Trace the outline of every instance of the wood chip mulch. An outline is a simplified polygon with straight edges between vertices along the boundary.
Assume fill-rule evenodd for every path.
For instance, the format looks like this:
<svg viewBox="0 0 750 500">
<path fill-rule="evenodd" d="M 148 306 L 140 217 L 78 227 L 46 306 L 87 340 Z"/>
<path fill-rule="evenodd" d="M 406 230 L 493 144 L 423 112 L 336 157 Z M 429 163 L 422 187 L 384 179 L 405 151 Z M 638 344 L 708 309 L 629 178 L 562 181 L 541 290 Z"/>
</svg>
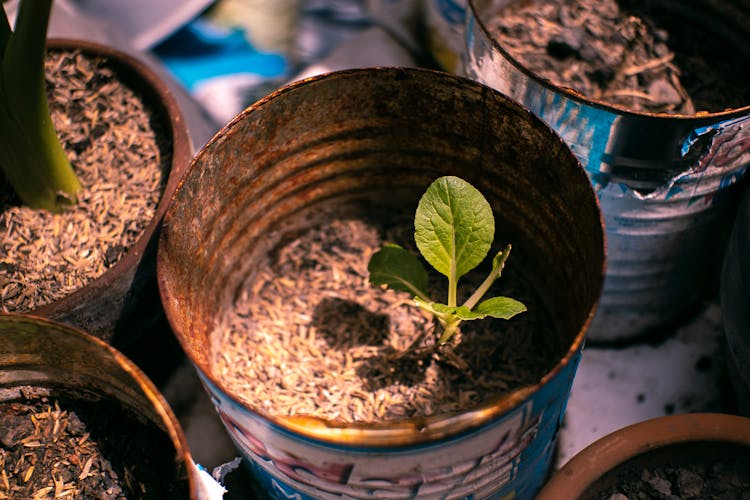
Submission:
<svg viewBox="0 0 750 500">
<path fill-rule="evenodd" d="M 59 215 L 22 206 L 0 174 L 0 310 L 7 312 L 27 312 L 68 295 L 112 267 L 141 234 L 153 216 L 166 180 L 165 172 L 171 158 L 170 146 L 164 143 L 162 127 L 141 96 L 119 80 L 114 69 L 106 60 L 83 55 L 79 52 L 51 51 L 46 61 L 48 96 L 52 117 L 66 151 L 83 187 L 77 206 Z"/>
<path fill-rule="evenodd" d="M 489 18 L 488 29 L 503 47 L 526 68 L 557 85 L 570 88 L 587 97 L 636 111 L 691 115 L 703 111 L 715 112 L 750 105 L 750 89 L 747 85 L 747 61 L 733 52 L 732 44 L 721 41 L 721 34 L 707 35 L 676 16 L 656 16 L 635 7 L 627 8 L 628 3 L 614 0 L 533 0 L 526 2 L 517 2 L 500 9 Z"/>
<path fill-rule="evenodd" d="M 552 329 L 533 294 L 507 271 L 513 268 L 512 255 L 494 293 L 523 299 L 530 311 L 508 321 L 494 320 L 467 322 L 448 349 L 435 350 L 435 321 L 412 303 L 410 295 L 369 285 L 367 267 L 370 257 L 386 240 L 413 248 L 413 225 L 403 223 L 386 230 L 379 224 L 353 219 L 336 220 L 310 230 L 280 249 L 272 265 L 246 287 L 242 296 L 224 312 L 212 339 L 212 370 L 232 393 L 256 410 L 276 416 L 311 416 L 344 423 L 386 422 L 405 418 L 447 414 L 471 408 L 518 387 L 535 383 L 561 356 L 560 347 L 551 339 Z M 434 297 L 444 300 L 445 277 L 435 275 Z M 459 296 L 468 297 L 468 279 Z M 475 285 L 484 278 L 484 274 L 475 278 Z"/>
<path fill-rule="evenodd" d="M 102 458 L 96 445 L 85 430 L 85 426 L 76 415 L 62 410 L 56 402 L 39 408 L 23 403 L 4 403 L 0 409 L 4 421 L 0 455 L 0 498 L 79 498 L 83 495 L 91 495 L 92 484 L 97 487 L 101 483 L 110 483 L 105 489 L 105 498 L 124 498 L 121 486 L 117 484 L 118 478 L 108 461 Z"/>
<path fill-rule="evenodd" d="M 129 498 L 186 498 L 186 481 L 177 481 L 174 470 L 165 470 L 162 460 L 175 470 L 173 446 L 165 446 L 165 439 L 160 430 L 126 419 L 122 410 L 106 404 L 51 400 L 46 398 L 31 397 L 26 399 L 0 403 L 0 499 L 80 499 L 121 500 Z"/>
</svg>

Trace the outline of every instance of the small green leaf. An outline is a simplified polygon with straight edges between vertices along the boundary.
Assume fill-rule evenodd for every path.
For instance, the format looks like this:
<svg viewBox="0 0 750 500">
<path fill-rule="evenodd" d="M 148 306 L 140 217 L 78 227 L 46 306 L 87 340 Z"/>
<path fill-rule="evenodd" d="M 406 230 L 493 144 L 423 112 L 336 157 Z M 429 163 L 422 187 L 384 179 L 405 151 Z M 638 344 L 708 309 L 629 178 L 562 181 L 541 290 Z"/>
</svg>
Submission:
<svg viewBox="0 0 750 500">
<path fill-rule="evenodd" d="M 526 311 L 526 307 L 520 302 L 514 299 L 507 297 L 494 297 L 480 303 L 475 310 L 471 310 L 465 305 L 453 307 L 438 303 L 431 303 L 422 305 L 422 307 L 444 317 L 453 317 L 462 320 L 470 320 L 483 319 L 487 317 L 491 317 L 503 319 L 509 319 L 522 312 Z"/>
<path fill-rule="evenodd" d="M 392 289 L 411 293 L 412 295 L 426 299 L 426 291 L 428 284 L 428 275 L 426 270 L 419 259 L 414 255 L 398 245 L 389 243 L 372 255 L 368 265 L 369 281 L 376 285 L 385 285 Z"/>
<path fill-rule="evenodd" d="M 445 305 L 440 303 L 432 302 L 432 301 L 423 299 L 419 297 L 415 297 L 415 302 L 417 306 L 426 311 L 437 316 L 442 319 L 445 319 L 445 314 L 447 309 L 452 309 Z"/>
<path fill-rule="evenodd" d="M 499 278 L 511 250 L 511 246 L 509 243 L 505 248 L 496 254 L 492 261 L 492 269 L 486 278 L 464 304 L 472 310 L 490 288 L 493 283 Z"/>
<path fill-rule="evenodd" d="M 426 304 L 420 304 L 422 307 L 431 311 L 434 313 L 442 316 L 455 315 L 455 311 L 458 307 L 452 307 L 441 303 L 435 302 L 430 302 Z"/>
<path fill-rule="evenodd" d="M 434 303 L 430 305 L 432 306 L 433 310 L 448 317 L 452 317 L 457 318 L 462 320 L 467 319 L 479 319 L 479 316 L 476 316 L 468 307 L 464 306 L 459 306 L 453 307 L 438 303 Z"/>
<path fill-rule="evenodd" d="M 440 303 L 431 302 L 429 303 L 418 301 L 419 306 L 443 319 L 453 319 L 466 320 L 481 319 L 487 316 L 484 314 L 474 312 L 464 305 L 460 306 L 450 306 Z"/>
<path fill-rule="evenodd" d="M 455 176 L 447 176 L 439 178 L 431 184 L 420 200 L 415 217 L 415 239 L 417 247 L 428 262 L 438 271 L 451 279 L 456 280 L 478 265 L 487 255 L 494 237 L 494 219 L 490 205 L 480 192 L 469 183 Z"/>
<path fill-rule="evenodd" d="M 527 310 L 526 306 L 518 300 L 509 297 L 500 296 L 487 299 L 478 304 L 473 313 L 483 314 L 482 318 L 488 316 L 503 319 L 509 319 L 518 314 Z"/>
</svg>

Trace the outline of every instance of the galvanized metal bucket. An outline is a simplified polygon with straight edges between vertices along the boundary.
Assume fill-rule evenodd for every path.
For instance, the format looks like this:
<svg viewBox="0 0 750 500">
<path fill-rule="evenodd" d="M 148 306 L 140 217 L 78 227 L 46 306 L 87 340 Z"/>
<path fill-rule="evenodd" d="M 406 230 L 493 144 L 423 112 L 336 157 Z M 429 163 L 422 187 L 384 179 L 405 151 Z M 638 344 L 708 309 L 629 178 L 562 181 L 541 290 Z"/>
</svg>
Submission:
<svg viewBox="0 0 750 500">
<path fill-rule="evenodd" d="M 494 39 L 488 29 L 488 20 L 500 5 L 509 5 L 512 1 L 471 0 L 467 11 L 465 69 L 466 75 L 499 90 L 527 107 L 555 129 L 583 164 L 599 197 L 605 219 L 608 245 L 608 264 L 604 291 L 598 312 L 589 332 L 589 339 L 606 341 L 631 338 L 647 334 L 685 315 L 705 296 L 714 283 L 722 256 L 727 224 L 731 219 L 733 187 L 743 178 L 750 162 L 750 103 L 742 108 L 690 116 L 633 112 L 582 96 L 569 89 L 552 84 L 526 69 Z M 683 4 L 655 1 L 650 3 L 674 10 L 675 17 L 727 40 L 726 46 L 750 59 L 750 4 L 745 0 L 726 2 L 705 0 Z"/>
<path fill-rule="evenodd" d="M 587 327 L 603 284 L 604 234 L 596 197 L 582 167 L 557 135 L 526 110 L 491 89 L 470 80 L 428 70 L 383 68 L 342 71 L 304 80 L 274 92 L 237 116 L 198 153 L 167 214 L 159 245 L 157 274 L 168 320 L 198 372 L 232 438 L 269 492 L 277 498 L 506 498 L 532 498 L 547 473 Z M 437 177 L 447 174 L 461 175 L 486 195 L 496 214 L 496 232 L 513 242 L 514 265 L 534 284 L 550 317 L 548 342 L 560 343 L 559 360 L 536 384 L 491 398 L 491 402 L 461 414 L 403 420 L 375 425 L 340 423 L 302 416 L 282 417 L 269 414 L 261 405 L 242 404 L 211 367 L 212 334 L 223 307 L 230 307 L 238 291 L 268 260 L 267 253 L 286 237 L 337 215 L 412 214 L 421 193 Z"/>
</svg>

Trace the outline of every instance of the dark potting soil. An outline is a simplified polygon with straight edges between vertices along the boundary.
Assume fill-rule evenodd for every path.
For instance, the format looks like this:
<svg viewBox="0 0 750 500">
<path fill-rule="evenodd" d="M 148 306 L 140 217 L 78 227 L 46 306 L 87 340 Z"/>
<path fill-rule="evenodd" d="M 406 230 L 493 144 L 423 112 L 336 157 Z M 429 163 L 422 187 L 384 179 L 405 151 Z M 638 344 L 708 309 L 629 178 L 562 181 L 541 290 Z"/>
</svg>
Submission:
<svg viewBox="0 0 750 500">
<path fill-rule="evenodd" d="M 444 351 L 435 350 L 436 322 L 414 304 L 411 295 L 370 285 L 367 268 L 370 256 L 386 242 L 395 242 L 414 251 L 412 220 L 388 228 L 377 222 L 355 219 L 330 221 L 282 244 L 270 266 L 261 269 L 232 307 L 225 311 L 212 340 L 212 369 L 228 389 L 252 408 L 277 416 L 310 416 L 343 423 L 392 421 L 407 418 L 449 414 L 475 407 L 522 386 L 534 384 L 562 357 L 562 347 L 539 299 L 517 272 L 512 252 L 502 275 L 489 295 L 505 295 L 521 299 L 529 310 L 509 320 L 486 320 L 463 323 L 461 333 Z M 464 299 L 486 275 L 486 268 L 460 281 L 459 301 Z M 436 274 L 432 294 L 436 300 L 445 301 L 446 278 Z"/>
<path fill-rule="evenodd" d="M 750 105 L 750 62 L 747 55 L 740 53 L 725 32 L 708 32 L 706 19 L 698 12 L 700 21 L 690 21 L 680 13 L 694 6 L 675 4 L 670 12 L 646 8 L 647 2 L 635 0 L 531 0 L 511 3 L 490 18 L 486 28 L 505 50 L 525 67 L 559 86 L 571 88 L 582 95 L 633 111 L 692 115 L 703 111 L 714 112 Z"/>
<path fill-rule="evenodd" d="M 641 462 L 624 465 L 607 475 L 602 482 L 609 485 L 605 487 L 599 487 L 596 492 L 584 496 L 584 500 L 640 500 L 653 499 L 676 500 L 750 500 L 750 457 L 746 448 L 736 447 L 730 444 L 708 445 L 704 447 L 688 448 L 688 456 L 678 454 L 669 457 L 664 453 L 652 463 Z M 709 459 L 705 457 L 721 457 L 716 459 Z"/>
<path fill-rule="evenodd" d="M 111 500 L 134 499 L 176 499 L 189 497 L 189 488 L 185 470 L 178 471 L 175 461 L 176 453 L 168 436 L 153 424 L 145 423 L 114 403 L 34 397 L 0 403 L 0 498 L 15 499 L 90 499 Z"/>
</svg>

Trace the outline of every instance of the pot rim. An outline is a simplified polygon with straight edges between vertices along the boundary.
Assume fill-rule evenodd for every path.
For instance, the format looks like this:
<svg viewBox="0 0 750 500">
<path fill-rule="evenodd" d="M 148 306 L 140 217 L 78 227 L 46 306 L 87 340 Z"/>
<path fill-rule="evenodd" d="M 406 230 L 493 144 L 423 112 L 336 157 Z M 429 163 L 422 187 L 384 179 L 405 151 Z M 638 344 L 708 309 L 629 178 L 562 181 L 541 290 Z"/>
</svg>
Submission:
<svg viewBox="0 0 750 500">
<path fill-rule="evenodd" d="M 140 91 L 150 100 L 148 105 L 164 115 L 164 121 L 171 140 L 172 155 L 163 192 L 155 209 L 153 218 L 145 227 L 141 235 L 119 260 L 102 274 L 82 287 L 57 300 L 29 311 L 30 315 L 54 318 L 62 312 L 68 310 L 76 304 L 88 301 L 110 286 L 115 280 L 137 264 L 145 253 L 154 234 L 158 232 L 161 222 L 171 201 L 172 194 L 185 174 L 192 155 L 192 143 L 184 117 L 175 96 L 166 83 L 144 62 L 132 55 L 108 45 L 92 41 L 67 38 L 48 38 L 47 48 L 66 50 L 79 48 L 85 53 L 96 55 L 111 59 L 121 68 L 127 68 L 130 77 L 142 83 Z"/>
<path fill-rule="evenodd" d="M 93 344 L 97 350 L 108 352 L 119 367 L 130 376 L 157 415 L 175 449 L 176 456 L 182 458 L 185 462 L 185 470 L 188 476 L 190 499 L 197 499 L 198 485 L 200 481 L 183 431 L 179 421 L 164 397 L 144 372 L 130 359 L 109 344 L 75 326 L 32 314 L 12 313 L 0 313 L 0 323 L 20 323 L 41 325 L 54 329 L 56 335 L 66 335 L 72 337 L 77 337 L 86 343 Z"/>
<path fill-rule="evenodd" d="M 652 450 L 680 443 L 716 441 L 744 445 L 750 449 L 750 418 L 731 414 L 713 413 L 688 413 L 657 417 L 630 425 L 617 430 L 597 440 L 578 453 L 553 475 L 540 492 L 536 500 L 555 500 L 578 499 L 592 485 L 606 473 L 630 459 Z"/>
<path fill-rule="evenodd" d="M 586 333 L 598 307 L 599 301 L 594 302 L 565 352 L 554 366 L 534 385 L 522 387 L 477 407 L 458 414 L 445 414 L 422 418 L 412 418 L 376 424 L 357 423 L 345 424 L 313 417 L 281 417 L 272 415 L 243 403 L 224 387 L 218 377 L 214 376 L 207 363 L 201 363 L 189 345 L 187 338 L 176 320 L 170 298 L 167 294 L 168 287 L 162 263 L 166 255 L 165 233 L 161 235 L 157 257 L 157 277 L 161 299 L 171 328 L 189 359 L 206 383 L 212 386 L 238 408 L 269 423 L 272 427 L 282 432 L 289 432 L 307 439 L 344 447 L 370 447 L 374 448 L 407 447 L 435 441 L 460 437 L 498 421 L 520 406 L 572 363 L 578 363 Z M 512 100 L 502 93 L 467 77 L 424 68 L 378 66 L 332 71 L 292 82 L 271 92 L 246 108 L 232 119 L 209 140 L 194 157 L 189 167 L 190 171 L 208 149 L 227 135 L 243 120 L 258 108 L 301 87 L 318 84 L 322 80 L 379 72 L 423 74 L 432 74 L 454 81 L 462 81 L 487 89 L 525 113 L 565 148 L 570 150 L 555 131 L 521 104 Z M 602 266 L 597 296 L 601 294 L 606 263 L 606 235 L 599 201 L 591 188 L 592 201 L 596 207 L 602 241 Z M 579 160 L 570 152 L 578 167 L 581 181 L 591 185 Z M 168 226 L 175 209 L 172 205 L 165 216 L 164 224 Z M 183 180 L 177 190 L 182 188 Z"/>
<path fill-rule="evenodd" d="M 472 20 L 477 23 L 486 38 L 497 51 L 518 70 L 534 81 L 581 104 L 604 110 L 615 114 L 660 119 L 667 119 L 679 121 L 688 120 L 703 120 L 712 122 L 718 119 L 729 119 L 744 116 L 750 111 L 750 104 L 738 108 L 734 108 L 713 112 L 701 112 L 693 114 L 683 114 L 661 113 L 634 110 L 612 104 L 606 101 L 588 97 L 568 87 L 558 85 L 538 75 L 522 64 L 505 49 L 490 33 L 476 4 L 478 0 L 467 0 L 467 8 Z"/>
</svg>

